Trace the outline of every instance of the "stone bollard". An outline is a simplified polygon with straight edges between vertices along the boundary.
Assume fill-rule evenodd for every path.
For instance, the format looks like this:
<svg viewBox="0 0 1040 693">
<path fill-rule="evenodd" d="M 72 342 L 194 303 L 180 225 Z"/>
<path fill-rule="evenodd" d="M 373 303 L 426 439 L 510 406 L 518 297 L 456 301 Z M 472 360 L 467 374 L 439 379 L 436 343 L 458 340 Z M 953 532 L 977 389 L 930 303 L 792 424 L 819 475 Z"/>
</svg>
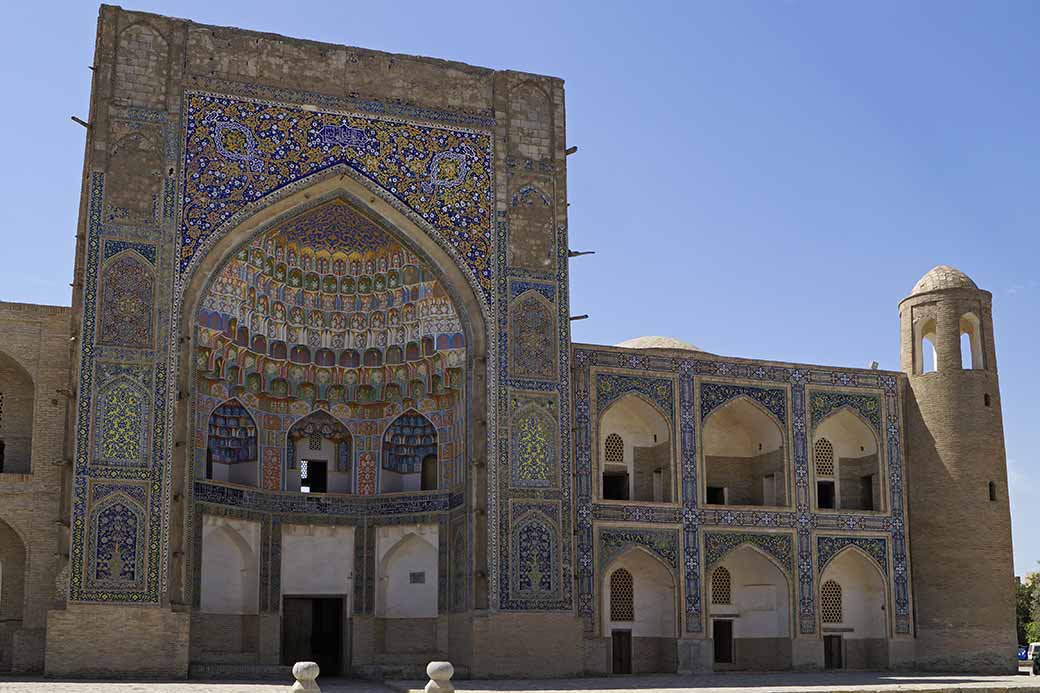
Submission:
<svg viewBox="0 0 1040 693">
<path fill-rule="evenodd" d="M 320 689 L 316 681 L 320 671 L 317 663 L 309 661 L 295 663 L 292 669 L 292 673 L 296 680 L 290 689 L 293 691 L 309 691 L 320 693 Z"/>
<path fill-rule="evenodd" d="M 455 689 L 451 681 L 454 671 L 454 667 L 450 662 L 442 661 L 435 661 L 429 663 L 427 667 L 427 674 L 430 680 L 425 687 L 425 693 L 452 693 Z"/>
</svg>

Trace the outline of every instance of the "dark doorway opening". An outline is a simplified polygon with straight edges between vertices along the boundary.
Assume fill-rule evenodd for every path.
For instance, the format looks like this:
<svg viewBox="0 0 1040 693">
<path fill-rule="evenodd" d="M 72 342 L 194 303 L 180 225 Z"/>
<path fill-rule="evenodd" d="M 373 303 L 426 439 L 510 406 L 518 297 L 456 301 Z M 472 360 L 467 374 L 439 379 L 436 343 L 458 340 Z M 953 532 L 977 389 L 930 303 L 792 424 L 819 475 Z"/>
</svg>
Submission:
<svg viewBox="0 0 1040 693">
<path fill-rule="evenodd" d="M 308 598 L 300 597 L 285 597 L 283 601 L 282 625 L 282 664 L 291 665 L 299 661 L 315 661 L 319 666 L 322 676 L 334 676 L 342 673 L 343 632 L 343 597 Z"/>
<path fill-rule="evenodd" d="M 615 630 L 611 632 L 612 650 L 612 674 L 628 674 L 632 673 L 631 655 L 631 630 Z"/>
<path fill-rule="evenodd" d="M 300 465 L 301 491 L 307 493 L 323 493 L 327 492 L 327 462 L 322 460 L 303 460 Z"/>
<path fill-rule="evenodd" d="M 714 662 L 721 664 L 733 664 L 733 622 L 730 620 L 713 620 L 713 632 Z"/>
<path fill-rule="evenodd" d="M 838 635 L 825 635 L 824 638 L 825 669 L 843 669 L 842 636 Z"/>
<path fill-rule="evenodd" d="M 862 506 L 861 509 L 864 510 L 871 511 L 875 510 L 873 498 L 873 487 L 874 475 L 867 475 L 860 477 Z"/>
<path fill-rule="evenodd" d="M 817 481 L 817 501 L 819 509 L 835 509 L 835 486 L 833 481 Z"/>
<path fill-rule="evenodd" d="M 706 492 L 706 503 L 714 505 L 725 505 L 725 488 L 716 486 L 708 486 Z"/>
<path fill-rule="evenodd" d="M 603 474 L 603 498 L 607 500 L 629 500 L 629 493 L 628 474 L 611 472 Z"/>
<path fill-rule="evenodd" d="M 421 467 L 421 490 L 436 490 L 438 487 L 438 460 L 436 455 L 429 455 L 423 459 Z"/>
</svg>

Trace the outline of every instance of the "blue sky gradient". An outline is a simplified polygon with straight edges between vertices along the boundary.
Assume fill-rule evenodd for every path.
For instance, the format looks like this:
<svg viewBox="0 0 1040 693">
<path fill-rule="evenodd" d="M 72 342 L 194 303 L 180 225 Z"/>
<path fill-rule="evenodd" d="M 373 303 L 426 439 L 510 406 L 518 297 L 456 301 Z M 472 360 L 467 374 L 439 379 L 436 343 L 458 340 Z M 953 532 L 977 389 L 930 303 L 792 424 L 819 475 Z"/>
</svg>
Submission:
<svg viewBox="0 0 1040 693">
<path fill-rule="evenodd" d="M 1036 346 L 1040 341 L 1040 234 L 1040 97 L 1035 71 L 1040 63 L 1040 3 L 1017 0 L 998 2 L 536 2 L 370 2 L 315 0 L 297 5 L 256 0 L 138 1 L 131 8 L 305 38 L 559 76 L 567 81 L 568 143 L 581 148 L 569 161 L 571 247 L 598 253 L 572 261 L 572 313 L 590 313 L 591 319 L 574 324 L 574 340 L 610 344 L 643 334 L 672 335 L 719 354 L 794 361 L 898 369 L 898 301 L 935 264 L 954 264 L 994 294 L 995 339 L 1000 367 L 1012 501 L 1016 573 L 1040 568 L 1040 456 L 1031 438 L 1040 417 Z M 75 0 L 47 12 L 37 3 L 11 3 L 0 26 L 0 70 L 9 106 L 0 111 L 7 155 L 1 171 L 5 246 L 0 299 L 68 305 L 85 133 L 68 116 L 87 117 L 97 4 Z M 950 531 L 970 531 L 970 518 L 955 517 Z"/>
</svg>

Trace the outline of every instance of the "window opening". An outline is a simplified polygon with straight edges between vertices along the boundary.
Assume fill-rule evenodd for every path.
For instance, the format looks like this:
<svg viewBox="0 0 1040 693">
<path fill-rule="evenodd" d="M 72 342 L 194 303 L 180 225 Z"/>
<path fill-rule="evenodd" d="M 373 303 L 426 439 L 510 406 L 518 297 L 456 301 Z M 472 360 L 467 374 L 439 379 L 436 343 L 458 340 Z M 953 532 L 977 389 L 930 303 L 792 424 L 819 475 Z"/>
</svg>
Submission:
<svg viewBox="0 0 1040 693">
<path fill-rule="evenodd" d="M 833 481 L 817 481 L 817 504 L 819 509 L 835 509 L 835 485 Z"/>
<path fill-rule="evenodd" d="M 988 484 L 989 501 L 994 502 L 997 500 L 997 495 L 996 486 L 995 482 L 991 481 Z"/>
<path fill-rule="evenodd" d="M 615 621 L 634 621 L 634 591 L 632 574 L 624 568 L 620 568 L 610 575 L 610 620 Z"/>
<path fill-rule="evenodd" d="M 822 622 L 825 623 L 837 624 L 842 622 L 842 590 L 839 584 L 832 580 L 828 580 L 823 585 L 821 589 L 821 606 Z"/>
<path fill-rule="evenodd" d="M 731 573 L 723 566 L 719 566 L 714 571 L 711 578 L 712 604 L 717 605 L 727 605 L 732 603 L 731 588 Z"/>
<path fill-rule="evenodd" d="M 814 457 L 817 476 L 834 477 L 834 453 L 833 444 L 826 438 L 819 438 L 814 445 Z"/>
<path fill-rule="evenodd" d="M 605 443 L 605 453 L 604 458 L 607 463 L 624 463 L 624 447 L 623 440 L 617 433 L 612 433 L 607 436 Z"/>
</svg>

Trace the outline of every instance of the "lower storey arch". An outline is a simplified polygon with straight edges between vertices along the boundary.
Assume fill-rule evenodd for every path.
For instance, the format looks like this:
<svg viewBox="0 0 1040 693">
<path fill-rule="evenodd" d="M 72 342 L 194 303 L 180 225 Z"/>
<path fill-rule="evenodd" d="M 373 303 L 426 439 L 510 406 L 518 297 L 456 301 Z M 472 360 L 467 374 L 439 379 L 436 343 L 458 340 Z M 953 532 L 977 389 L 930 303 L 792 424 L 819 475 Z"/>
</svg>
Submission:
<svg viewBox="0 0 1040 693">
<path fill-rule="evenodd" d="M 818 594 L 825 654 L 825 668 L 869 669 L 884 668 L 889 665 L 888 620 L 887 592 L 884 579 L 876 563 L 855 547 L 845 549 L 828 562 L 820 576 Z"/>
<path fill-rule="evenodd" d="M 791 668 L 792 662 L 792 625 L 790 586 L 787 576 L 773 561 L 751 546 L 745 545 L 730 552 L 708 570 L 709 608 L 713 665 L 714 669 L 771 670 Z"/>
<path fill-rule="evenodd" d="M 0 672 L 10 671 L 12 664 L 12 646 L 15 632 L 23 626 L 23 611 L 25 596 L 25 578 L 27 558 L 26 548 L 19 534 L 4 521 L 0 519 Z"/>
<path fill-rule="evenodd" d="M 610 656 L 610 671 L 616 674 L 673 672 L 677 669 L 676 650 L 678 627 L 676 582 L 672 570 L 657 557 L 642 549 L 633 547 L 611 562 L 603 573 L 601 612 L 602 634 Z"/>
</svg>

